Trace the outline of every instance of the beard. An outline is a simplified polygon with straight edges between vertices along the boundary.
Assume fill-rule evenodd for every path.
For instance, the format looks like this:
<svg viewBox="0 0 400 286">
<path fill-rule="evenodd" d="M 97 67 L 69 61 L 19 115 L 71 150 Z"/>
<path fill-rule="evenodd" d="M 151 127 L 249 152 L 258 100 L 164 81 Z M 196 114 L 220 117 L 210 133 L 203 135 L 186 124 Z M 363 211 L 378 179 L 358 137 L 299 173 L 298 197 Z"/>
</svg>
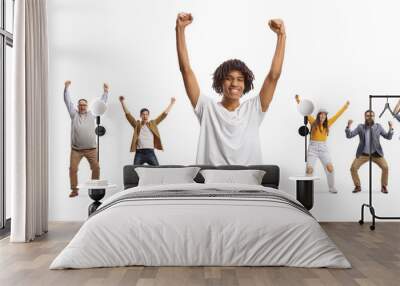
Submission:
<svg viewBox="0 0 400 286">
<path fill-rule="evenodd" d="M 365 120 L 365 125 L 368 126 L 372 126 L 374 124 L 374 120 L 372 119 L 370 120 Z"/>
</svg>

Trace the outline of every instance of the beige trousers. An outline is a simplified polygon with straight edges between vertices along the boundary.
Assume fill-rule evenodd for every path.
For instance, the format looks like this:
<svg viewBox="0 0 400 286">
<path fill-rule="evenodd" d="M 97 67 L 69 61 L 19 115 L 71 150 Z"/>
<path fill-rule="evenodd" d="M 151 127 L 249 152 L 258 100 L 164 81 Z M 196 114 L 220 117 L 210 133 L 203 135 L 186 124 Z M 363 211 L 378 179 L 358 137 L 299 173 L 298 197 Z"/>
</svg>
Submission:
<svg viewBox="0 0 400 286">
<path fill-rule="evenodd" d="M 93 149 L 87 149 L 81 150 L 71 149 L 70 160 L 70 180 L 71 190 L 77 190 L 78 180 L 77 176 L 78 168 L 79 165 L 82 158 L 84 157 L 88 160 L 92 173 L 92 179 L 99 179 L 100 173 L 100 169 L 99 164 L 97 160 L 97 149 L 95 148 Z"/>
<path fill-rule="evenodd" d="M 360 179 L 358 173 L 359 168 L 364 164 L 369 161 L 369 156 L 363 155 L 359 157 L 354 159 L 350 169 L 353 181 L 355 186 L 360 187 L 361 185 Z M 371 160 L 380 167 L 382 171 L 381 180 L 381 185 L 386 186 L 388 185 L 388 165 L 384 157 L 371 156 Z"/>
</svg>

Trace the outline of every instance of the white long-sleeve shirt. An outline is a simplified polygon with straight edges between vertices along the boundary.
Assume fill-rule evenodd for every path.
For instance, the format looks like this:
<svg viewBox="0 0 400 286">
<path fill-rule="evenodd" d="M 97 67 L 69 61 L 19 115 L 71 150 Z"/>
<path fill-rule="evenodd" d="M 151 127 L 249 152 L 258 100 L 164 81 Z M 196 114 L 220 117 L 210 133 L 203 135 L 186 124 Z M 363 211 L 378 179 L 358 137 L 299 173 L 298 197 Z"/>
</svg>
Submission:
<svg viewBox="0 0 400 286">
<path fill-rule="evenodd" d="M 76 150 L 91 149 L 96 148 L 95 120 L 96 118 L 90 110 L 85 113 L 80 114 L 72 102 L 68 89 L 64 90 L 64 101 L 65 103 L 71 118 L 71 147 Z M 105 93 L 101 96 L 101 100 L 106 104 L 108 97 L 109 93 Z"/>
</svg>

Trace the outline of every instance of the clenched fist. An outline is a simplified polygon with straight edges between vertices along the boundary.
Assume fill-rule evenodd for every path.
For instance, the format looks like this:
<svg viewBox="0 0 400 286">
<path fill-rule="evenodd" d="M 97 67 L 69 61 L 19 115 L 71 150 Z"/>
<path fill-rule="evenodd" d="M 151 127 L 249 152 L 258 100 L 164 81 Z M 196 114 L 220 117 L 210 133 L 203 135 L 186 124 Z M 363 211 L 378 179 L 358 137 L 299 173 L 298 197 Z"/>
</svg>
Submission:
<svg viewBox="0 0 400 286">
<path fill-rule="evenodd" d="M 65 88 L 68 88 L 71 84 L 71 82 L 72 81 L 69 80 L 65 81 L 64 85 L 65 83 Z"/>
<path fill-rule="evenodd" d="M 277 34 L 278 35 L 285 35 L 285 28 L 283 20 L 279 19 L 273 19 L 269 20 L 268 24 L 271 30 Z"/>
<path fill-rule="evenodd" d="M 193 16 L 189 13 L 182 12 L 177 15 L 176 23 L 176 27 L 183 28 L 184 28 L 192 23 L 193 19 Z"/>
<path fill-rule="evenodd" d="M 354 121 L 350 119 L 349 121 L 348 119 L 348 122 L 347 127 L 350 128 L 350 127 L 353 122 Z"/>
<path fill-rule="evenodd" d="M 119 96 L 119 101 L 122 102 L 125 100 L 124 96 L 120 95 L 122 96 Z"/>
</svg>

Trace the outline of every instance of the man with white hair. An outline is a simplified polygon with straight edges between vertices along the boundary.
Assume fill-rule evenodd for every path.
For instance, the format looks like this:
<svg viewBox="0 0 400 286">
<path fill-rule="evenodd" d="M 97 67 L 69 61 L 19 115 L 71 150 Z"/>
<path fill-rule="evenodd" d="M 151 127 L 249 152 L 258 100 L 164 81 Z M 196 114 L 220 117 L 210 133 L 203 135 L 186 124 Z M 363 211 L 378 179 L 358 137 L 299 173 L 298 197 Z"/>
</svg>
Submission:
<svg viewBox="0 0 400 286">
<path fill-rule="evenodd" d="M 88 108 L 88 101 L 83 98 L 78 100 L 77 109 L 73 104 L 70 96 L 69 89 L 72 81 L 69 80 L 65 81 L 64 96 L 64 100 L 71 119 L 71 142 L 70 165 L 70 186 L 71 190 L 69 197 L 73 197 L 78 196 L 78 181 L 77 177 L 78 167 L 81 160 L 84 156 L 88 160 L 92 172 L 91 179 L 98 179 L 100 175 L 100 169 L 97 157 L 97 148 L 95 130 L 95 120 L 96 118 Z M 105 82 L 103 85 L 103 94 L 100 99 L 106 104 L 109 94 L 109 86 Z"/>
</svg>

